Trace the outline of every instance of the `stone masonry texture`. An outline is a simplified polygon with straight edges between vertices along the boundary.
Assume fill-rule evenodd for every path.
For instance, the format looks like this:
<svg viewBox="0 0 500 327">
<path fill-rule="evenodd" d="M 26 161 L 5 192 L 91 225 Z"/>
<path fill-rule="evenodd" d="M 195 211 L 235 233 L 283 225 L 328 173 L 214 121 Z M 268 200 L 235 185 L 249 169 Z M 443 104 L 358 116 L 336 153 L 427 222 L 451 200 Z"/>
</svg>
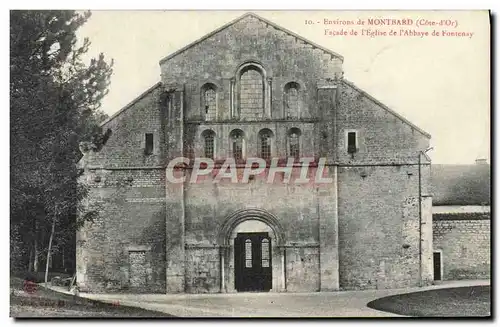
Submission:
<svg viewBox="0 0 500 327">
<path fill-rule="evenodd" d="M 430 162 L 423 160 L 419 170 L 418 153 L 428 148 L 430 136 L 343 78 L 342 57 L 310 43 L 253 14 L 249 14 L 160 62 L 161 82 L 151 88 L 103 124 L 103 129 L 113 132 L 101 151 L 87 151 L 79 164 L 84 171 L 81 182 L 91 186 L 91 193 L 85 204 L 101 213 L 95 222 L 86 224 L 77 234 L 77 279 L 81 288 L 93 292 L 215 293 L 235 291 L 233 233 L 247 221 L 263 222 L 272 238 L 272 292 L 294 292 L 405 287 L 418 285 L 432 266 L 432 235 L 424 225 L 430 226 Z M 213 131 L 215 159 L 224 159 L 231 156 L 230 132 L 237 129 L 243 132 L 244 158 L 259 157 L 259 132 L 264 129 L 271 131 L 271 153 L 273 157 L 287 158 L 288 134 L 292 128 L 300 130 L 300 157 L 327 158 L 325 176 L 333 179 L 332 183 L 319 185 L 284 183 L 284 174 L 277 174 L 273 183 L 267 183 L 264 174 L 246 182 L 232 183 L 227 178 L 213 184 L 213 174 L 195 183 L 171 184 L 166 178 L 166 168 L 171 159 L 179 156 L 204 157 L 204 131 Z M 262 80 L 254 94 L 262 95 L 260 113 L 251 115 L 239 110 L 240 74 L 248 65 L 261 73 Z M 206 83 L 213 85 L 216 92 L 216 108 L 206 120 L 203 96 Z M 298 86 L 297 105 L 289 114 L 285 99 L 285 85 L 291 82 Z M 357 147 L 355 153 L 348 153 L 346 144 L 348 131 L 356 131 Z M 153 153 L 146 154 L 145 133 L 153 134 Z M 192 171 L 189 165 L 176 172 L 190 180 Z M 420 212 L 419 193 L 428 199 Z"/>
<path fill-rule="evenodd" d="M 491 246 L 490 213 L 456 213 L 454 214 L 435 214 L 433 218 L 433 231 L 434 251 L 441 251 L 441 257 L 443 268 L 442 280 L 473 279 L 479 279 L 490 278 L 491 264 Z"/>
</svg>

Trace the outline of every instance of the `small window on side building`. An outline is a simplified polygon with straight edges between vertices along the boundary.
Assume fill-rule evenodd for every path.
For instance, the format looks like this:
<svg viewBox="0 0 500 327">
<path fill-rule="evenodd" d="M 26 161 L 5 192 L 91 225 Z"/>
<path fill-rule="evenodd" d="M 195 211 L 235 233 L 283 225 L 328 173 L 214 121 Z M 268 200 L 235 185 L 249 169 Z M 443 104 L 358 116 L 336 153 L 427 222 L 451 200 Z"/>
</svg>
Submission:
<svg viewBox="0 0 500 327">
<path fill-rule="evenodd" d="M 153 154 L 154 147 L 153 140 L 153 134 L 151 133 L 146 133 L 145 136 L 145 147 L 144 149 L 145 155 L 149 155 Z"/>
</svg>

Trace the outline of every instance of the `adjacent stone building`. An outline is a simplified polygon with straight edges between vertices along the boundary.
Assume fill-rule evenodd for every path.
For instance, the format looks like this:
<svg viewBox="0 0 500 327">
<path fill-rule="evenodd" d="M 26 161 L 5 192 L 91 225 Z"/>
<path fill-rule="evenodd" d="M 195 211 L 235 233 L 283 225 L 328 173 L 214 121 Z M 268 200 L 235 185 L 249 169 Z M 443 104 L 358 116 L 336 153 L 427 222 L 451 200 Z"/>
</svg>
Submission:
<svg viewBox="0 0 500 327">
<path fill-rule="evenodd" d="M 491 270 L 491 231 L 490 226 L 491 222 L 490 203 L 490 165 L 482 160 L 478 160 L 475 165 L 433 165 L 432 170 L 433 208 L 433 246 L 434 280 L 481 279 L 490 278 Z"/>
<path fill-rule="evenodd" d="M 82 182 L 92 187 L 87 206 L 101 211 L 94 223 L 89 223 L 77 234 L 77 279 L 81 289 L 93 292 L 129 292 L 188 293 L 252 291 L 297 292 L 407 287 L 430 283 L 432 279 L 432 204 L 430 193 L 430 162 L 424 152 L 431 136 L 343 78 L 343 57 L 254 14 L 246 14 L 161 60 L 161 81 L 142 94 L 103 124 L 108 140 L 100 151 L 82 147 Z M 215 182 L 213 173 L 191 182 L 194 158 L 214 158 L 216 170 L 228 158 L 234 158 L 240 176 L 247 158 L 264 158 L 270 167 L 274 158 L 294 161 L 295 171 L 308 164 L 313 175 L 322 161 L 326 163 L 322 176 L 331 180 L 327 183 L 289 183 L 286 171 L 276 173 L 271 184 L 263 174 L 233 183 L 228 178 Z M 188 164 L 176 166 L 175 176 L 187 176 L 185 183 L 171 183 L 168 177 L 173 173 L 169 163 L 177 157 L 190 158 Z M 305 157 L 314 159 L 310 164 L 301 160 Z"/>
</svg>

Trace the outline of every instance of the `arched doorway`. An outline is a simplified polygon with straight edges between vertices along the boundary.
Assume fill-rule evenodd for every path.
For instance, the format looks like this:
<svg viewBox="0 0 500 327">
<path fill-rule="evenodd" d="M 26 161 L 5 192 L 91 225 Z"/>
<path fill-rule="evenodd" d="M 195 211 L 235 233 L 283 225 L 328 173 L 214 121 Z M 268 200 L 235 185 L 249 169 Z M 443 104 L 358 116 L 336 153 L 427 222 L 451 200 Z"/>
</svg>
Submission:
<svg viewBox="0 0 500 327">
<path fill-rule="evenodd" d="M 222 247 L 221 256 L 221 292 L 267 291 L 278 292 L 285 290 L 284 251 L 284 236 L 282 228 L 276 218 L 266 211 L 255 209 L 248 209 L 235 212 L 227 218 L 219 234 L 219 240 Z"/>
</svg>

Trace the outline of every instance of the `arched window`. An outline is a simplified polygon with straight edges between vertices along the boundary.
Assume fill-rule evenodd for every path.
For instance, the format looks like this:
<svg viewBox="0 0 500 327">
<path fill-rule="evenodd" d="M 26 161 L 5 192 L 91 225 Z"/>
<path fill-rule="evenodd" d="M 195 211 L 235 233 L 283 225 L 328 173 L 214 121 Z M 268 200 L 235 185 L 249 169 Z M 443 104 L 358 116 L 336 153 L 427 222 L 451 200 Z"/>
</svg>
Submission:
<svg viewBox="0 0 500 327">
<path fill-rule="evenodd" d="M 247 119 L 254 119 L 262 117 L 264 112 L 264 105 L 265 89 L 264 76 L 260 68 L 254 65 L 250 65 L 243 68 L 240 74 L 239 87 L 239 104 L 240 118 Z"/>
<path fill-rule="evenodd" d="M 210 83 L 206 83 L 202 88 L 202 106 L 205 116 L 205 120 L 210 121 L 216 119 L 217 109 L 217 97 L 216 86 Z"/>
<path fill-rule="evenodd" d="M 252 242 L 250 239 L 246 239 L 245 242 L 245 267 L 247 268 L 251 268 L 252 266 Z"/>
<path fill-rule="evenodd" d="M 298 83 L 294 82 L 290 82 L 285 85 L 284 92 L 284 96 L 285 118 L 300 118 L 300 111 L 299 90 L 300 88 Z"/>
<path fill-rule="evenodd" d="M 301 133 L 300 129 L 296 128 L 293 128 L 289 130 L 288 135 L 288 156 L 297 159 L 300 157 L 300 139 Z"/>
<path fill-rule="evenodd" d="M 244 134 L 241 130 L 237 129 L 230 132 L 230 147 L 232 155 L 235 160 L 240 160 L 244 158 L 244 142 L 245 142 L 244 138 Z"/>
<path fill-rule="evenodd" d="M 263 239 L 261 245 L 261 252 L 262 250 L 261 257 L 262 262 L 261 265 L 262 267 L 267 268 L 270 266 L 270 262 L 269 264 L 270 258 L 269 254 L 270 252 L 269 239 Z"/>
<path fill-rule="evenodd" d="M 259 152 L 261 158 L 265 160 L 267 160 L 271 159 L 272 151 L 272 142 L 273 134 L 271 130 L 267 129 L 264 129 L 259 132 L 259 147 L 260 151 Z"/>
<path fill-rule="evenodd" d="M 212 130 L 207 130 L 202 133 L 202 136 L 204 140 L 204 154 L 205 158 L 207 158 L 214 159 L 215 149 L 215 134 Z"/>
</svg>

